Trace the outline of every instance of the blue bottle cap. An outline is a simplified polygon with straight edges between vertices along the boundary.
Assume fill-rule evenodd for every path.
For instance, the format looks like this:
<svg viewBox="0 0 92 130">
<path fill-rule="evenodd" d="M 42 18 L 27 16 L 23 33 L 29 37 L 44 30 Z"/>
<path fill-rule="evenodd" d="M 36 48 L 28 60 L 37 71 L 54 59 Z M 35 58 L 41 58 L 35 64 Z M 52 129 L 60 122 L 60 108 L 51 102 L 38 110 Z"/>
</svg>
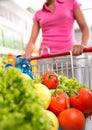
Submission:
<svg viewBox="0 0 92 130">
<path fill-rule="evenodd" d="M 6 68 L 12 67 L 12 64 L 6 64 L 5 67 Z"/>
</svg>

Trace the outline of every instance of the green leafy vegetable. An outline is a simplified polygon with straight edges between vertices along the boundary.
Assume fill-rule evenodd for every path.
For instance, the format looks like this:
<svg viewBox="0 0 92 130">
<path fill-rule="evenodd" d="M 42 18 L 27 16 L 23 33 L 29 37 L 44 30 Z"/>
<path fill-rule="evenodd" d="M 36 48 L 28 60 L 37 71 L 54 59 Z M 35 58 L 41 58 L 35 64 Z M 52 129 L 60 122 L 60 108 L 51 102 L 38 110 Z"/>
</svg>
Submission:
<svg viewBox="0 0 92 130">
<path fill-rule="evenodd" d="M 11 67 L 4 70 L 0 71 L 0 130 L 51 130 L 51 126 L 52 124 L 50 120 L 47 116 L 43 111 L 43 105 L 41 100 L 37 94 L 34 88 L 34 85 L 32 80 L 30 79 L 24 79 L 20 72 L 17 68 Z"/>
<path fill-rule="evenodd" d="M 81 88 L 85 88 L 86 86 L 85 85 L 78 82 L 76 78 L 70 78 L 70 79 L 65 76 L 59 76 L 59 85 L 57 89 L 57 90 L 61 90 L 68 94 L 70 96 L 72 94 L 76 93 L 77 95 L 77 91 Z"/>
</svg>

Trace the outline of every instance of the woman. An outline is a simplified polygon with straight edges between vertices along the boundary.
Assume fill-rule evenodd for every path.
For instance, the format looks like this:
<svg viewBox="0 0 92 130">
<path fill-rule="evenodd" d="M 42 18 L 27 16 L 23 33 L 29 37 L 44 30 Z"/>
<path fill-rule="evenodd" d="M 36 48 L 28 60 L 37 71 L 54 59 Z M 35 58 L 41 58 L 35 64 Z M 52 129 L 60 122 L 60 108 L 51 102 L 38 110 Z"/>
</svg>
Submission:
<svg viewBox="0 0 92 130">
<path fill-rule="evenodd" d="M 73 55 L 78 55 L 82 54 L 83 50 L 83 48 L 87 46 L 88 41 L 89 37 L 89 30 L 85 19 L 81 10 L 80 5 L 77 1 L 78 0 L 47 0 L 42 9 L 36 12 L 33 19 L 34 20 L 33 24 L 32 31 L 28 44 L 27 44 L 24 56 L 27 60 L 31 59 L 31 55 L 33 51 L 35 43 L 36 40 L 40 29 L 42 29 L 42 42 L 41 42 L 39 51 L 44 47 L 48 47 L 52 53 L 67 51 L 72 51 Z M 73 77 L 77 78 L 79 82 L 85 83 L 85 79 L 83 76 L 83 71 L 82 69 L 78 69 L 78 65 L 80 64 L 76 59 L 73 66 L 70 62 L 66 63 L 63 64 L 63 71 L 62 68 L 62 59 L 61 60 L 59 56 L 58 58 L 48 59 L 37 60 L 40 67 L 38 71 L 40 74 L 41 76 L 44 71 L 53 70 L 57 73 L 60 73 L 61 70 L 64 76 L 65 75 L 70 78 Z M 80 43 L 76 43 L 74 35 L 74 25 L 75 19 L 78 24 L 80 28 L 82 35 L 81 41 Z M 69 58 L 67 59 L 66 60 L 64 56 L 63 59 L 65 59 L 65 61 L 69 61 L 71 59 Z M 47 67 L 46 64 L 49 59 L 50 63 L 50 65 L 49 63 Z M 82 65 L 84 65 L 84 62 L 81 62 Z M 58 67 L 57 64 L 56 64 L 58 61 Z M 67 68 L 68 65 L 68 70 Z M 73 67 L 71 68 L 72 65 Z"/>
<path fill-rule="evenodd" d="M 24 56 L 26 59 L 30 59 L 32 54 L 37 37 L 40 29 L 42 29 L 42 41 L 40 45 L 40 50 L 44 47 L 49 47 L 50 51 L 53 52 L 60 52 L 72 50 L 73 55 L 79 55 L 83 52 L 83 48 L 87 46 L 88 41 L 89 37 L 89 30 L 85 19 L 81 10 L 80 5 L 77 1 L 78 0 L 47 0 L 43 6 L 43 8 L 35 13 L 33 20 L 34 21 L 33 24 L 32 31 L 28 44 L 27 44 Z M 74 35 L 74 21 L 76 20 L 80 28 L 82 34 L 81 43 L 76 43 Z"/>
</svg>

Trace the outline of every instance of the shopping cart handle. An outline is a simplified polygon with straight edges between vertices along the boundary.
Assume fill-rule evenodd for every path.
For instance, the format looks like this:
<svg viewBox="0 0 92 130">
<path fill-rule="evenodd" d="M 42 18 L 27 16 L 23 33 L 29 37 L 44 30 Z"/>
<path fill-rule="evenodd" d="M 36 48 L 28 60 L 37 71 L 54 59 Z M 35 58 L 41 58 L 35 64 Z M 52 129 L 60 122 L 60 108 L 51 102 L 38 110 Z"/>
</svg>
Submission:
<svg viewBox="0 0 92 130">
<path fill-rule="evenodd" d="M 83 49 L 83 53 L 90 52 L 92 52 L 92 47 L 88 47 Z"/>
<path fill-rule="evenodd" d="M 32 57 L 31 56 L 30 62 L 32 60 L 36 60 L 41 59 L 50 58 L 60 56 L 65 56 L 70 55 L 70 52 L 62 52 L 58 53 L 51 53 L 40 55 Z"/>
<path fill-rule="evenodd" d="M 71 54 L 71 51 L 67 51 L 69 52 L 65 52 L 53 53 L 41 54 L 37 56 L 31 57 L 31 60 L 35 60 L 47 58 L 55 57 L 62 56 L 66 56 Z M 92 52 L 92 47 L 88 47 L 83 49 L 83 53 Z"/>
</svg>

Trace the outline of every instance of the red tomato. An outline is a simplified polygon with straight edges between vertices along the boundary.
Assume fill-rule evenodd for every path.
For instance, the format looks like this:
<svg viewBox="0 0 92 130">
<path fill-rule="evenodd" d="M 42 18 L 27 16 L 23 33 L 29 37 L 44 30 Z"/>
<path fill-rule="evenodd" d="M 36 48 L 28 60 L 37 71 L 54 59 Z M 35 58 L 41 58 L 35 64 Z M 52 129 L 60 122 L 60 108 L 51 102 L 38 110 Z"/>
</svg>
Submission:
<svg viewBox="0 0 92 130">
<path fill-rule="evenodd" d="M 89 116 L 92 115 L 92 93 L 89 89 L 85 88 L 81 88 L 79 91 L 79 95 L 72 95 L 70 98 L 70 104 L 71 106 L 76 108 L 82 111 L 83 112 L 85 116 Z"/>
<path fill-rule="evenodd" d="M 43 84 L 49 88 L 50 89 L 55 89 L 58 85 L 58 75 L 53 71 L 49 71 L 45 72 L 42 76 L 42 84 Z"/>
<path fill-rule="evenodd" d="M 85 118 L 83 114 L 80 110 L 74 108 L 70 108 L 68 109 L 67 109 L 60 113 L 58 117 L 59 122 L 60 126 L 62 129 L 63 130 L 84 130 L 86 121 L 85 122 Z"/>
<path fill-rule="evenodd" d="M 48 109 L 54 113 L 56 115 L 57 115 L 64 110 L 70 107 L 69 97 L 63 92 L 57 92 L 56 95 L 52 95 L 51 97 L 51 101 Z"/>
</svg>

